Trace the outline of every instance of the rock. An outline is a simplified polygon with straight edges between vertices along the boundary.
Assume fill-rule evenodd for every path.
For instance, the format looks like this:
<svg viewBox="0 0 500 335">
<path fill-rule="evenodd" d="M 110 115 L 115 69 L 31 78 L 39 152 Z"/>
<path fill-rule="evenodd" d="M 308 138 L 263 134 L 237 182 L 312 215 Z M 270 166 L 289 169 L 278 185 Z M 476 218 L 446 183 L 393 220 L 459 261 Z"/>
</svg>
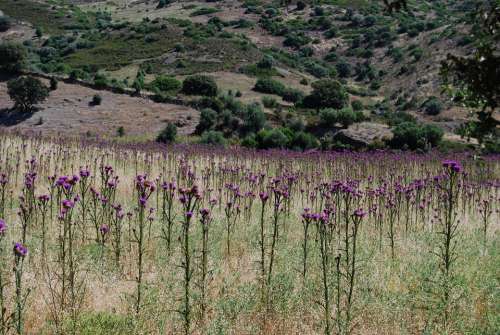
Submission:
<svg viewBox="0 0 500 335">
<path fill-rule="evenodd" d="M 386 141 L 391 140 L 393 136 L 392 132 L 388 126 L 383 124 L 368 122 L 364 122 L 352 125 L 349 128 L 340 130 L 334 135 L 334 139 L 350 145 L 357 148 L 367 147 L 373 145 L 377 143 Z"/>
</svg>

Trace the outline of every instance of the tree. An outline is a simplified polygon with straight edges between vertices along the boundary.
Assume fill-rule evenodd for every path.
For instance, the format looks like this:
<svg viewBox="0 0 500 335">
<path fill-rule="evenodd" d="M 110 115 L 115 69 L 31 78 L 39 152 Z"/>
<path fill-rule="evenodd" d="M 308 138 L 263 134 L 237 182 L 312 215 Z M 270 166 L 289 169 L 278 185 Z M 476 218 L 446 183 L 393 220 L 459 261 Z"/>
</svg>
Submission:
<svg viewBox="0 0 500 335">
<path fill-rule="evenodd" d="M 339 76 L 339 77 L 344 78 L 350 77 L 352 73 L 352 66 L 348 63 L 344 61 L 342 61 L 336 64 L 336 69 Z"/>
<path fill-rule="evenodd" d="M 221 132 L 217 131 L 206 131 L 208 132 L 204 132 L 200 140 L 200 143 L 205 144 L 219 146 L 225 146 L 226 144 L 226 140 Z"/>
<path fill-rule="evenodd" d="M 196 132 L 197 134 L 201 134 L 206 131 L 211 130 L 216 126 L 217 122 L 217 111 L 216 113 L 213 109 L 207 108 L 205 108 L 201 110 L 199 123 L 196 127 Z"/>
<path fill-rule="evenodd" d="M 15 103 L 14 108 L 24 113 L 32 110 L 34 105 L 45 100 L 49 95 L 49 89 L 38 79 L 31 77 L 21 77 L 14 79 L 10 80 L 7 84 L 8 89 L 8 93 L 10 97 Z"/>
<path fill-rule="evenodd" d="M 190 95 L 215 96 L 217 96 L 218 88 L 214 78 L 204 75 L 194 75 L 186 78 L 183 83 L 182 89 L 183 93 Z"/>
<path fill-rule="evenodd" d="M 336 124 L 336 123 L 340 123 L 344 128 L 346 128 L 355 123 L 363 121 L 364 117 L 363 113 L 360 111 L 354 111 L 350 108 L 344 108 L 340 110 L 329 109 L 325 109 L 320 112 L 320 122 L 322 126 L 326 128 L 330 128 Z"/>
<path fill-rule="evenodd" d="M 26 60 L 27 55 L 26 50 L 23 46 L 19 44 L 7 43 L 2 43 L 0 46 L 0 71 L 14 74 L 20 72 L 24 68 Z"/>
<path fill-rule="evenodd" d="M 0 32 L 4 32 L 9 30 L 11 27 L 11 21 L 9 17 L 3 15 L 1 16 L 0 17 Z"/>
<path fill-rule="evenodd" d="M 266 118 L 264 113 L 260 105 L 256 104 L 252 104 L 247 106 L 246 110 L 243 116 L 243 131 L 245 134 L 252 133 L 256 133 L 264 127 L 266 123 Z"/>
<path fill-rule="evenodd" d="M 476 38 L 476 47 L 472 55 L 463 57 L 448 54 L 447 59 L 441 63 L 441 74 L 447 91 L 455 101 L 477 110 L 477 119 L 469 122 L 468 129 L 472 130 L 471 136 L 477 138 L 480 143 L 497 140 L 497 128 L 500 124 L 493 116 L 494 112 L 500 105 L 500 56 L 498 48 L 500 37 L 500 7 L 497 0 L 486 0 L 471 17 L 472 33 Z"/>
<path fill-rule="evenodd" d="M 348 94 L 343 85 L 339 82 L 335 80 L 327 79 L 323 79 L 312 83 L 313 90 L 309 96 L 304 99 L 304 106 L 312 108 L 330 108 L 341 109 L 347 104 L 348 100 Z"/>
<path fill-rule="evenodd" d="M 441 141 L 443 134 L 443 130 L 435 125 L 423 125 L 412 122 L 402 122 L 392 129 L 394 136 L 391 142 L 391 146 L 395 148 L 405 149 L 406 148 L 414 150 L 417 149 L 425 149 L 437 146 Z"/>
<path fill-rule="evenodd" d="M 257 133 L 257 141 L 261 149 L 280 148 L 285 148 L 289 141 L 288 137 L 285 135 L 281 129 L 274 128 L 270 130 L 262 130 Z"/>
<path fill-rule="evenodd" d="M 175 142 L 175 141 L 177 134 L 177 129 L 176 125 L 170 122 L 168 122 L 165 127 L 160 133 L 157 137 L 156 141 L 160 143 L 164 143 L 165 144 Z"/>
<path fill-rule="evenodd" d="M 162 75 L 160 75 L 155 78 L 151 84 L 152 88 L 161 92 L 168 92 L 177 91 L 181 88 L 181 84 L 178 80 L 173 77 L 166 76 Z"/>
</svg>

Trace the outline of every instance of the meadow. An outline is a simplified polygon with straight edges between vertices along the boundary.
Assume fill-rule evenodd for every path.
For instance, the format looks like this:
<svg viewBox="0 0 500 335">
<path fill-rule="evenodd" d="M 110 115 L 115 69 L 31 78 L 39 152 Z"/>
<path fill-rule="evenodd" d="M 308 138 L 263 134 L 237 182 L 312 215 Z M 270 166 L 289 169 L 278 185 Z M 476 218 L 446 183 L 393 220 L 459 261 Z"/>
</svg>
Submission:
<svg viewBox="0 0 500 335">
<path fill-rule="evenodd" d="M 13 334 L 494 334 L 500 329 L 498 232 L 499 214 L 500 161 L 498 156 L 477 157 L 470 153 L 448 155 L 436 152 L 424 154 L 378 151 L 364 153 L 264 151 L 184 145 L 171 146 L 103 143 L 80 140 L 45 139 L 1 133 L 0 146 L 0 335 Z"/>
</svg>

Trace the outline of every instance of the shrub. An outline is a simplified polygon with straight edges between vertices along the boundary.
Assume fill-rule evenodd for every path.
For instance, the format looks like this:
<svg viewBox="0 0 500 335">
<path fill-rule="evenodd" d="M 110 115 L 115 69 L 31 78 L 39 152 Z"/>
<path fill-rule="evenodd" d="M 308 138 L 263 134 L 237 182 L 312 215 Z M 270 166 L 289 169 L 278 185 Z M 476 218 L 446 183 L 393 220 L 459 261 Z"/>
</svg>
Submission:
<svg viewBox="0 0 500 335">
<path fill-rule="evenodd" d="M 170 122 L 168 122 L 164 128 L 157 137 L 156 141 L 160 143 L 165 143 L 163 144 L 171 143 L 175 142 L 175 141 L 177 134 L 177 129 L 176 125 Z"/>
<path fill-rule="evenodd" d="M 241 146 L 248 148 L 257 148 L 258 144 L 255 134 L 252 133 L 252 134 L 247 135 L 241 142 Z"/>
<path fill-rule="evenodd" d="M 299 0 L 296 4 L 296 9 L 297 11 L 301 11 L 305 9 L 306 7 L 306 3 L 302 1 Z"/>
<path fill-rule="evenodd" d="M 102 97 L 98 94 L 97 94 L 93 96 L 91 103 L 93 105 L 100 105 L 102 102 Z"/>
<path fill-rule="evenodd" d="M 217 114 L 214 110 L 209 108 L 206 108 L 201 110 L 199 123 L 196 127 L 196 132 L 197 134 L 201 134 L 206 131 L 211 130 L 216 126 L 217 122 Z"/>
<path fill-rule="evenodd" d="M 339 76 L 339 77 L 344 78 L 350 77 L 352 73 L 352 66 L 348 63 L 343 61 L 336 64 L 336 69 Z"/>
<path fill-rule="evenodd" d="M 337 81 L 329 79 L 324 79 L 312 83 L 313 90 L 309 96 L 304 99 L 304 106 L 312 108 L 331 108 L 340 109 L 344 107 L 348 101 L 348 95 L 346 91 L 344 86 Z"/>
<path fill-rule="evenodd" d="M 8 93 L 10 97 L 15 103 L 15 108 L 21 112 L 28 112 L 32 110 L 34 105 L 45 100 L 49 95 L 49 89 L 38 79 L 31 77 L 20 77 L 7 82 Z"/>
<path fill-rule="evenodd" d="M 257 67 L 261 69 L 272 69 L 274 65 L 274 60 L 272 56 L 266 55 L 257 63 Z"/>
<path fill-rule="evenodd" d="M 0 32 L 4 32 L 9 30 L 11 27 L 11 22 L 10 18 L 4 15 L 3 15 L 1 16 L 0 17 Z"/>
<path fill-rule="evenodd" d="M 108 81 L 106 77 L 104 75 L 100 74 L 96 74 L 94 78 L 94 84 L 96 88 L 101 89 L 102 89 L 108 86 Z"/>
<path fill-rule="evenodd" d="M 190 95 L 197 95 L 210 96 L 212 97 L 217 95 L 218 89 L 217 85 L 215 81 L 212 77 L 204 75 L 195 75 L 188 77 L 184 80 L 182 88 L 183 93 Z"/>
<path fill-rule="evenodd" d="M 58 86 L 58 82 L 56 78 L 55 77 L 51 77 L 50 80 L 50 90 L 52 91 L 57 90 Z"/>
<path fill-rule="evenodd" d="M 416 118 L 412 115 L 405 112 L 399 112 L 395 113 L 386 113 L 384 114 L 384 118 L 386 119 L 388 124 L 392 127 L 405 122 L 416 123 Z"/>
<path fill-rule="evenodd" d="M 412 150 L 421 149 L 426 149 L 429 147 L 435 147 L 441 141 L 443 134 L 443 130 L 435 125 L 423 125 L 411 122 L 403 122 L 394 127 L 393 130 L 394 136 L 390 144 L 393 148 L 405 149 L 407 148 Z"/>
<path fill-rule="evenodd" d="M 307 150 L 315 148 L 317 148 L 319 143 L 317 139 L 311 134 L 301 131 L 299 131 L 295 133 L 294 132 L 293 137 L 291 142 L 289 145 L 290 148 L 294 150 Z"/>
<path fill-rule="evenodd" d="M 286 147 L 288 143 L 288 138 L 283 132 L 283 131 L 277 128 L 269 130 L 261 130 L 257 135 L 257 142 L 259 142 L 259 146 L 261 149 L 282 148 Z"/>
<path fill-rule="evenodd" d="M 204 132 L 200 140 L 200 143 L 204 144 L 220 146 L 225 146 L 226 144 L 226 140 L 221 132 L 217 131 L 207 131 L 209 132 Z"/>
<path fill-rule="evenodd" d="M 435 97 L 430 97 L 423 105 L 426 114 L 435 116 L 436 115 L 440 114 L 443 108 L 443 106 L 441 102 Z"/>
<path fill-rule="evenodd" d="M 304 99 L 305 96 L 303 92 L 299 90 L 289 88 L 285 90 L 282 95 L 283 100 L 289 102 L 293 103 L 297 103 Z"/>
<path fill-rule="evenodd" d="M 179 81 L 173 77 L 161 75 L 155 78 L 151 84 L 151 85 L 155 91 L 156 90 L 163 92 L 167 92 L 176 91 L 180 89 L 182 85 L 180 81 Z"/>
<path fill-rule="evenodd" d="M 262 104 L 267 108 L 274 108 L 278 106 L 278 103 L 276 99 L 272 97 L 264 96 L 262 99 Z"/>
<path fill-rule="evenodd" d="M 351 102 L 351 106 L 354 111 L 359 111 L 363 110 L 364 107 L 362 102 L 359 100 L 354 100 Z"/>
<path fill-rule="evenodd" d="M 11 73 L 18 73 L 24 68 L 26 61 L 27 56 L 26 49 L 20 44 L 6 43 L 2 43 L 0 46 L 0 71 Z"/>
<path fill-rule="evenodd" d="M 247 106 L 246 110 L 243 116 L 243 132 L 247 134 L 250 133 L 255 133 L 262 129 L 266 123 L 266 118 L 264 113 L 260 105 L 256 104 L 252 104 Z"/>
<path fill-rule="evenodd" d="M 119 126 L 117 129 L 117 136 L 122 137 L 125 135 L 125 130 L 123 126 Z"/>
<path fill-rule="evenodd" d="M 346 128 L 355 123 L 363 121 L 364 117 L 363 113 L 359 111 L 355 112 L 350 108 L 344 108 L 339 110 L 329 109 L 325 109 L 320 112 L 320 126 L 327 128 L 332 128 L 336 123 L 340 123 L 344 128 Z"/>
<path fill-rule="evenodd" d="M 284 46 L 295 48 L 299 48 L 309 43 L 311 40 L 310 38 L 302 33 L 292 33 L 288 34 L 283 42 Z"/>
<path fill-rule="evenodd" d="M 280 82 L 270 78 L 260 78 L 262 79 L 258 79 L 254 87 L 254 90 L 261 93 L 274 94 L 279 95 L 281 96 L 286 89 L 285 85 Z"/>
</svg>

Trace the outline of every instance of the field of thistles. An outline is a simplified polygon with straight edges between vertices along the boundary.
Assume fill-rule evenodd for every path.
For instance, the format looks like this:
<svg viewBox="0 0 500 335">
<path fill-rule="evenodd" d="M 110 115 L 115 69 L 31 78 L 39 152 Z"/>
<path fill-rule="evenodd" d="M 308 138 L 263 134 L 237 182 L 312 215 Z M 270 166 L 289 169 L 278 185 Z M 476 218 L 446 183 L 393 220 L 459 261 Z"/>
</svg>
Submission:
<svg viewBox="0 0 500 335">
<path fill-rule="evenodd" d="M 500 329 L 499 286 L 500 158 L 457 154 L 450 155 L 377 152 L 365 153 L 325 153 L 261 152 L 188 146 L 170 147 L 108 144 L 43 139 L 0 134 L 0 335 L 13 334 L 495 334 Z"/>
</svg>

